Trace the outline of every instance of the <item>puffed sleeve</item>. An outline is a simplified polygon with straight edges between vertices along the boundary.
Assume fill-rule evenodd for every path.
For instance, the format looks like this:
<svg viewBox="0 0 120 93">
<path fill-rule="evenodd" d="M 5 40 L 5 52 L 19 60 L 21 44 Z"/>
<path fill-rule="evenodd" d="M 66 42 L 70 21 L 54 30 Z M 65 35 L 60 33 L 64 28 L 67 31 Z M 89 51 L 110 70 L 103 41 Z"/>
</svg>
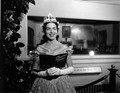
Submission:
<svg viewBox="0 0 120 93">
<path fill-rule="evenodd" d="M 66 50 L 68 53 L 68 54 L 72 54 L 73 52 L 73 47 L 72 46 L 68 46 Z"/>
</svg>

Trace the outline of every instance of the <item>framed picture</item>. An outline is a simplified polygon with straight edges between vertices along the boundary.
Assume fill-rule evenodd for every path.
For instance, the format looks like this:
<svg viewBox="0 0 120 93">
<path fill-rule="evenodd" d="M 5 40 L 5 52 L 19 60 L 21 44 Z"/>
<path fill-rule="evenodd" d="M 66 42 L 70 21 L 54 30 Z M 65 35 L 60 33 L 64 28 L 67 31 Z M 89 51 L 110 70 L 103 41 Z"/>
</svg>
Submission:
<svg viewBox="0 0 120 93">
<path fill-rule="evenodd" d="M 62 26 L 62 38 L 70 38 L 71 36 L 71 27 L 69 26 Z"/>
</svg>

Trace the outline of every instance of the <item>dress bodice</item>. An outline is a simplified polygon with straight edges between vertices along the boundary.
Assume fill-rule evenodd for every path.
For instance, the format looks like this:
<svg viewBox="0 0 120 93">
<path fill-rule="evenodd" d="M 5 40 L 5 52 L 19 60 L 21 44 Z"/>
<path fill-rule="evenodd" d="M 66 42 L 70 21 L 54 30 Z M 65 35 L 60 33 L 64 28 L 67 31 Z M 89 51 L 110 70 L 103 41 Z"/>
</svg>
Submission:
<svg viewBox="0 0 120 93">
<path fill-rule="evenodd" d="M 44 46 L 44 43 L 43 45 L 39 45 L 36 50 L 38 55 L 39 55 L 40 62 L 40 66 L 41 70 L 45 70 L 51 67 L 56 67 L 61 68 L 65 67 L 68 55 L 72 52 L 72 48 L 62 44 L 55 48 L 53 49 L 55 50 L 52 50 Z"/>
<path fill-rule="evenodd" d="M 69 54 L 66 53 L 62 53 L 64 54 L 54 55 L 42 55 L 38 56 L 40 57 L 40 68 L 43 70 L 45 70 L 52 67 L 62 68 L 66 66 L 65 65 L 67 60 L 67 55 Z"/>
</svg>

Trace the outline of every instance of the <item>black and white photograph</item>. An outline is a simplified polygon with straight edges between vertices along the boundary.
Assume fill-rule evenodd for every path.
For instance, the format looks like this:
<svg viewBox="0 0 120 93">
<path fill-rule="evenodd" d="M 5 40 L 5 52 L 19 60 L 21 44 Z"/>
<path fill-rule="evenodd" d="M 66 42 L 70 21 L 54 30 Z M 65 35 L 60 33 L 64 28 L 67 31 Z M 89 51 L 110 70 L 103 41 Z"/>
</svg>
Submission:
<svg viewBox="0 0 120 93">
<path fill-rule="evenodd" d="M 1 11 L 0 40 L 0 46 L 1 44 L 0 53 L 0 93 L 120 93 L 120 0 L 1 0 Z"/>
</svg>

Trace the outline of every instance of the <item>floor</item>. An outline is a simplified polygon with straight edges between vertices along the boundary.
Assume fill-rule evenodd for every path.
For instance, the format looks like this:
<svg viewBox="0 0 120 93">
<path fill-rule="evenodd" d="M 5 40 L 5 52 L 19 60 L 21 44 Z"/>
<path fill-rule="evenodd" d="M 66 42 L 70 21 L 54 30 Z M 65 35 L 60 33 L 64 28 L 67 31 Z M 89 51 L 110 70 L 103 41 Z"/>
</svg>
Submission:
<svg viewBox="0 0 120 93">
<path fill-rule="evenodd" d="M 13 91 L 15 92 L 2 92 L 5 93 L 29 93 L 27 92 L 17 92 Z M 96 92 L 99 93 L 120 93 L 120 92 L 114 91 L 116 92 Z"/>
<path fill-rule="evenodd" d="M 116 91 L 111 91 L 107 92 L 96 92 L 99 93 L 120 93 L 120 92 Z"/>
</svg>

